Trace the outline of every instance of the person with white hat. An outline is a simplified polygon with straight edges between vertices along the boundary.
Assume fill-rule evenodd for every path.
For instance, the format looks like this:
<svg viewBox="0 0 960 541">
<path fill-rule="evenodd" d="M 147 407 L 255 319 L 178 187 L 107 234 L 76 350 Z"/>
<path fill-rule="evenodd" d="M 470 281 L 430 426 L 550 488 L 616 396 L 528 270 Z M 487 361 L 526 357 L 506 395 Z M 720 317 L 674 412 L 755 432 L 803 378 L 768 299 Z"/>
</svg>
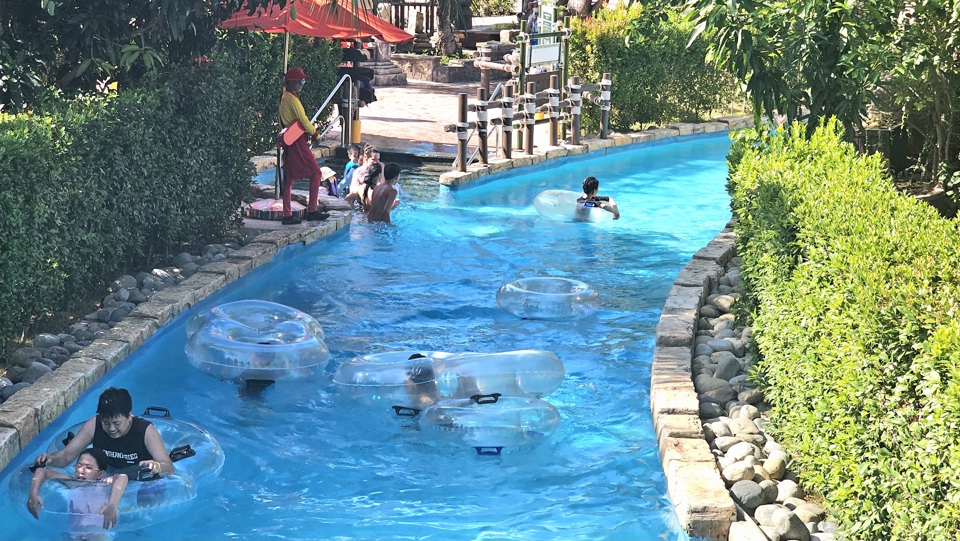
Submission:
<svg viewBox="0 0 960 541">
<path fill-rule="evenodd" d="M 321 188 L 325 190 L 327 195 L 334 196 L 338 196 L 338 188 L 336 180 L 336 172 L 332 169 L 325 166 L 320 167 L 322 175 Z"/>
<path fill-rule="evenodd" d="M 282 223 L 286 225 L 301 223 L 299 219 L 293 217 L 291 195 L 294 181 L 301 178 L 309 178 L 309 197 L 306 221 L 325 220 L 329 215 L 318 210 L 319 189 L 324 176 L 310 148 L 310 140 L 317 138 L 319 132 L 307 116 L 298 95 L 309 77 L 300 67 L 291 67 L 284 76 L 284 90 L 279 107 L 280 121 L 285 130 L 302 130 L 302 134 L 290 144 L 285 144 L 281 136 L 280 143 L 283 149 L 283 161 L 284 179 L 282 185 L 283 218 Z"/>
</svg>

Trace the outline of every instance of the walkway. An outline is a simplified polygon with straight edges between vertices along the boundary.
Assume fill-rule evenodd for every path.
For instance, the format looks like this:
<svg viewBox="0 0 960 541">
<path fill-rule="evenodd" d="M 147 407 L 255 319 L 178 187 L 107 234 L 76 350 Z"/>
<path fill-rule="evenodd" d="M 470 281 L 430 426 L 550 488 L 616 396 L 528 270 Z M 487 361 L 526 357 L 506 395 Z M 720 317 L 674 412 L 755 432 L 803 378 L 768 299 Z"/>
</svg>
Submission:
<svg viewBox="0 0 960 541">
<path fill-rule="evenodd" d="M 362 142 L 374 145 L 380 150 L 426 156 L 441 156 L 452 159 L 456 156 L 457 138 L 455 133 L 444 131 L 445 125 L 456 123 L 459 106 L 458 94 L 465 93 L 470 98 L 475 97 L 479 83 L 439 83 L 410 80 L 406 86 L 379 87 L 375 90 L 378 100 L 360 109 L 361 135 Z"/>
<path fill-rule="evenodd" d="M 468 103 L 472 103 L 476 98 L 479 82 L 455 83 L 443 83 L 409 80 L 406 86 L 376 87 L 377 101 L 360 109 L 361 135 L 362 142 L 372 144 L 380 150 L 422 156 L 454 160 L 457 152 L 457 138 L 455 132 L 445 132 L 445 126 L 457 123 L 459 111 L 459 93 L 467 94 Z M 549 128 L 548 123 L 538 123 L 535 129 L 535 148 L 546 145 Z M 496 150 L 498 142 L 491 140 L 490 148 L 491 156 Z M 491 119 L 499 117 L 499 110 L 495 109 L 488 114 Z M 475 114 L 469 113 L 468 120 L 475 121 Z M 470 143 L 475 149 L 477 144 L 475 137 Z M 523 131 L 516 131 L 514 136 L 519 138 Z"/>
</svg>

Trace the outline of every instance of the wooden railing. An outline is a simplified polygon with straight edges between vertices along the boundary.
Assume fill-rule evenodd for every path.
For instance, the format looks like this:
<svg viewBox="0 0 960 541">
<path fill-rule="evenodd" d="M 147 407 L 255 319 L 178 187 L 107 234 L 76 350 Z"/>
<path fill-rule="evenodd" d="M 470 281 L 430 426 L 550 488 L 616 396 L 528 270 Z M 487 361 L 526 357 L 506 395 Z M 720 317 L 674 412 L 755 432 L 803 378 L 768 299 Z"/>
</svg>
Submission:
<svg viewBox="0 0 960 541">
<path fill-rule="evenodd" d="M 436 5 L 428 1 L 417 2 L 401 0 L 390 0 L 393 23 L 394 25 L 406 30 L 410 20 L 414 18 L 416 12 L 422 12 L 424 21 L 423 33 L 427 35 L 433 35 L 436 31 Z"/>
</svg>

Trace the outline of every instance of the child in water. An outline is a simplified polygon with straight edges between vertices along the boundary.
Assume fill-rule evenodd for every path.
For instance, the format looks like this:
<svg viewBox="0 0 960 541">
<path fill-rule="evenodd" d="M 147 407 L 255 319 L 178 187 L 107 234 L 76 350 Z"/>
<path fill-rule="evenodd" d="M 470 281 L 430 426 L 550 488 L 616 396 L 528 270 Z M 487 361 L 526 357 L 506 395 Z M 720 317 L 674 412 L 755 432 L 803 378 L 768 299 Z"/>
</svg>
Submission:
<svg viewBox="0 0 960 541">
<path fill-rule="evenodd" d="M 101 449 L 87 448 L 81 452 L 74 467 L 74 477 L 53 469 L 39 467 L 35 470 L 31 482 L 29 496 L 26 503 L 28 510 L 35 518 L 39 519 L 39 509 L 45 507 L 39 493 L 41 486 L 49 479 L 60 480 L 64 483 L 78 481 L 82 482 L 67 484 L 72 493 L 70 511 L 78 515 L 78 519 L 82 521 L 82 515 L 103 515 L 102 525 L 105 530 L 117 524 L 118 516 L 118 504 L 128 484 L 128 475 L 121 473 L 104 478 L 108 461 L 106 454 Z M 105 483 L 111 485 L 108 498 L 102 486 Z M 89 526 L 89 524 L 78 524 L 78 526 Z"/>
<path fill-rule="evenodd" d="M 599 183 L 598 179 L 592 176 L 587 176 L 582 183 L 583 194 L 576 200 L 585 208 L 599 208 L 613 214 L 613 220 L 620 219 L 620 212 L 614 199 L 606 196 L 598 196 L 599 187 Z"/>
</svg>

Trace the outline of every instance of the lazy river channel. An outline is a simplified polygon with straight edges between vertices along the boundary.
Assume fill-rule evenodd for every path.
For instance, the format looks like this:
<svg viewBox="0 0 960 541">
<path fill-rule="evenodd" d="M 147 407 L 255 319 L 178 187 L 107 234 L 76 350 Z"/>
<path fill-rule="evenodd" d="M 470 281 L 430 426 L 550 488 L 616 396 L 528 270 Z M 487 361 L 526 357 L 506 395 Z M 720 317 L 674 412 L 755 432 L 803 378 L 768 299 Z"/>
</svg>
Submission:
<svg viewBox="0 0 960 541">
<path fill-rule="evenodd" d="M 157 520 L 112 535 L 119 540 L 155 539 L 504 540 L 684 540 L 667 493 L 652 425 L 648 394 L 655 330 L 669 287 L 692 255 L 721 231 L 731 216 L 725 188 L 728 135 L 719 133 L 535 166 L 471 187 L 452 190 L 409 173 L 400 179 L 409 195 L 394 213 L 394 227 L 371 227 L 356 215 L 351 226 L 311 245 L 286 247 L 275 259 L 180 315 L 87 392 L 76 404 L 39 436 L 0 474 L 2 539 L 26 541 L 70 538 L 13 509 L 25 505 L 9 492 L 11 475 L 30 463 L 60 431 L 93 415 L 99 393 L 109 385 L 131 389 L 136 414 L 148 406 L 168 407 L 175 417 L 203 426 L 219 440 L 226 460 L 218 479 L 199 486 L 199 497 L 175 520 Z M 559 389 L 544 397 L 561 414 L 558 432 L 536 446 L 503 449 L 501 456 L 478 455 L 472 448 L 432 437 L 414 418 L 397 418 L 389 408 L 370 408 L 339 393 L 331 378 L 339 364 L 358 355 L 398 350 L 488 353 L 523 349 L 545 349 L 561 358 L 567 374 Z M 184 353 L 186 320 L 203 308 L 242 299 L 265 299 L 311 313 L 324 327 L 331 360 L 323 372 L 304 379 L 277 382 L 258 396 L 242 396 L 236 384 L 204 375 L 189 364 Z M 601 306 L 592 316 L 574 321 L 523 320 L 498 308 L 495 293 L 505 281 L 550 275 L 584 281 L 599 290 Z M 548 221 L 537 214 L 532 201 L 544 189 L 577 190 L 587 174 L 600 178 L 600 193 L 616 197 L 623 218 L 594 224 Z"/>
</svg>

